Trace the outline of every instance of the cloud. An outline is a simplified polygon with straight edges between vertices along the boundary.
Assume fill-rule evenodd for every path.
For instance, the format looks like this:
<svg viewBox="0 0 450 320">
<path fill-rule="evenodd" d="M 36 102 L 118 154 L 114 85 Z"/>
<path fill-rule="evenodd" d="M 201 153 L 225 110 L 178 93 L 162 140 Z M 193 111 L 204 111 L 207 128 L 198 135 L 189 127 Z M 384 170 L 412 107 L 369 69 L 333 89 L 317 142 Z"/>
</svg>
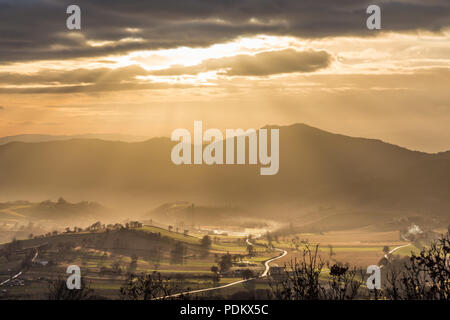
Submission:
<svg viewBox="0 0 450 320">
<path fill-rule="evenodd" d="M 111 83 L 115 83 L 119 81 L 128 81 L 132 80 L 139 75 L 146 75 L 147 73 L 144 69 L 137 66 L 129 66 L 115 69 L 106 68 L 88 69 L 81 68 L 69 71 L 62 70 L 44 69 L 38 72 L 25 74 L 23 73 L 0 72 L 0 84 L 18 85 L 31 84 L 47 85 L 56 84 L 60 84 L 69 85 L 74 84 Z"/>
<path fill-rule="evenodd" d="M 8 124 L 11 125 L 16 125 L 27 126 L 34 125 L 37 123 L 34 121 L 9 121 Z"/>
<path fill-rule="evenodd" d="M 0 94 L 55 94 L 78 93 L 114 92 L 132 90 L 157 90 L 175 88 L 192 88 L 192 85 L 184 84 L 176 84 L 154 83 L 150 82 L 144 83 L 134 83 L 122 84 L 118 82 L 116 83 L 110 83 L 102 84 L 104 83 L 85 85 L 57 86 L 41 87 L 38 86 L 34 87 L 0 88 Z"/>
<path fill-rule="evenodd" d="M 144 76 L 149 74 L 146 70 L 137 66 L 128 66 L 123 68 L 111 69 L 107 68 L 87 69 L 82 68 L 69 71 L 48 69 L 44 69 L 38 72 L 26 74 L 22 73 L 0 72 L 0 84 L 8 84 L 8 87 L 0 87 L 0 94 L 32 94 L 51 93 L 55 94 L 72 93 L 88 93 L 114 91 L 162 89 L 175 88 L 189 88 L 193 85 L 157 83 L 146 80 L 141 81 L 135 78 L 138 76 Z"/>
<path fill-rule="evenodd" d="M 324 51 L 297 51 L 293 49 L 265 52 L 254 55 L 241 55 L 217 59 L 209 59 L 198 65 L 189 67 L 177 66 L 152 72 L 135 65 L 114 69 L 105 68 L 89 69 L 82 68 L 69 71 L 62 70 L 44 69 L 34 73 L 24 73 L 0 72 L 0 85 L 6 84 L 10 87 L 0 88 L 0 93 L 69 93 L 82 92 L 113 91 L 172 88 L 185 86 L 136 79 L 140 76 L 155 75 L 159 76 L 178 75 L 193 75 L 203 72 L 215 70 L 226 76 L 263 76 L 282 73 L 311 72 L 327 67 L 331 62 L 332 58 L 330 54 Z"/>
<path fill-rule="evenodd" d="M 344 90 L 356 89 L 360 90 L 365 89 L 377 91 L 384 90 L 422 90 L 424 81 L 434 85 L 426 90 L 445 88 L 449 80 L 450 69 L 445 67 L 422 67 L 405 69 L 401 68 L 395 72 L 382 73 L 375 76 L 369 73 L 345 74 L 323 74 L 314 72 L 328 67 L 334 60 L 334 56 L 326 51 L 319 51 L 311 50 L 299 51 L 292 49 L 269 51 L 251 55 L 240 55 L 215 59 L 208 59 L 197 65 L 191 66 L 173 66 L 166 69 L 149 71 L 135 65 L 114 69 L 105 68 L 89 69 L 82 68 L 69 71 L 46 69 L 33 73 L 20 73 L 0 72 L 0 94 L 31 94 L 50 93 L 54 94 L 107 92 L 145 90 L 184 89 L 199 88 L 203 84 L 163 82 L 136 78 L 140 76 L 152 76 L 156 77 L 173 76 L 194 76 L 200 73 L 214 71 L 223 76 L 212 82 L 217 85 L 217 90 L 236 90 L 235 84 L 245 89 L 249 83 L 247 79 L 229 78 L 236 76 L 253 76 L 251 87 L 256 87 L 260 86 L 267 91 L 267 82 L 263 81 L 265 76 L 280 74 L 285 74 L 284 80 L 276 80 L 270 87 L 275 87 L 281 83 L 289 83 L 291 88 L 294 82 L 300 86 L 321 87 L 325 90 L 338 92 Z M 306 79 L 297 73 L 311 73 Z M 58 105 L 51 105 L 47 108 L 58 108 Z M 2 83 L 9 85 L 1 87 Z"/>
<path fill-rule="evenodd" d="M 83 0 L 76 1 L 82 12 L 82 31 L 70 32 L 65 27 L 66 8 L 63 2 L 41 0 L 29 1 L 3 0 L 0 4 L 0 48 L 0 60 L 4 63 L 19 61 L 53 59 L 66 59 L 78 57 L 94 57 L 129 52 L 134 50 L 206 46 L 230 40 L 239 36 L 250 36 L 258 34 L 267 34 L 314 38 L 346 35 L 373 36 L 380 33 L 367 30 L 365 23 L 367 15 L 365 10 L 372 1 L 366 0 L 324 0 L 320 1 L 300 0 L 219 0 L 215 1 L 201 0 L 176 0 L 130 1 L 116 0 L 105 1 Z M 450 26 L 450 4 L 448 0 L 419 1 L 415 0 L 381 0 L 377 2 L 382 8 L 382 30 L 401 32 L 419 30 L 439 31 Z M 93 46 L 92 41 L 104 42 L 108 45 Z M 139 39 L 139 41 L 124 41 L 131 38 Z"/>
<path fill-rule="evenodd" d="M 284 50 L 264 52 L 253 55 L 241 55 L 216 59 L 209 59 L 204 61 L 198 65 L 186 67 L 182 66 L 174 66 L 167 69 L 159 70 L 152 72 L 153 75 L 163 76 L 184 75 L 192 75 L 204 72 L 219 70 L 223 70 L 221 74 L 229 76 L 264 76 L 283 73 L 306 72 L 312 72 L 329 66 L 332 60 L 331 55 L 325 51 L 316 51 L 312 50 L 302 51 L 297 51 L 293 49 L 288 49 Z"/>
<path fill-rule="evenodd" d="M 1 111 L 6 109 L 2 106 L 0 106 L 0 111 Z"/>
</svg>

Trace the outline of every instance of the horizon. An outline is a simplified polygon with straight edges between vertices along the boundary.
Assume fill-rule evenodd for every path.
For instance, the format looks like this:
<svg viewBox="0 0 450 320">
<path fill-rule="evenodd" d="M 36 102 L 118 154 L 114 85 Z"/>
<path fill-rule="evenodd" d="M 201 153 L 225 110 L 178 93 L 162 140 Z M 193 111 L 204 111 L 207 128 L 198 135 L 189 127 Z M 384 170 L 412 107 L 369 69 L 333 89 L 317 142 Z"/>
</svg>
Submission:
<svg viewBox="0 0 450 320">
<path fill-rule="evenodd" d="M 136 143 L 145 142 L 154 139 L 164 138 L 170 140 L 170 133 L 166 135 L 148 136 L 144 136 L 121 133 L 105 132 L 103 133 L 90 133 L 60 134 L 32 133 L 27 133 L 4 136 L 0 136 L 0 139 L 13 138 L 24 136 L 45 136 L 58 138 L 59 137 L 67 137 L 67 140 L 77 139 L 90 140 L 89 139 L 128 143 Z M 305 126 L 313 129 L 322 131 L 332 135 L 341 135 L 350 138 L 371 140 L 374 141 L 380 141 L 386 144 L 396 146 L 409 151 L 430 154 L 438 154 L 445 153 L 450 151 L 450 146 L 446 149 L 430 151 L 428 150 L 415 149 L 411 147 L 401 145 L 375 137 L 348 135 L 341 132 L 329 131 L 323 128 L 315 127 L 305 123 L 300 123 L 295 123 L 284 125 L 273 124 L 269 125 L 267 124 L 255 129 L 258 130 L 264 128 L 278 127 L 283 128 L 297 126 Z M 55 140 L 49 140 L 33 142 L 17 140 L 7 141 L 7 143 L 18 141 L 19 142 L 30 143 L 49 142 Z M 122 138 L 128 138 L 128 142 L 126 139 L 117 139 L 113 137 L 109 138 L 103 137 L 82 137 L 85 136 L 122 136 Z M 246 130 L 255 128 L 234 128 L 237 129 L 241 129 Z M 129 140 L 132 138 L 138 140 Z"/>
<path fill-rule="evenodd" d="M 414 150 L 433 152 L 450 149 L 450 91 L 450 28 L 448 16 L 449 8 L 445 0 L 438 0 L 425 4 L 412 0 L 383 1 L 381 29 L 368 29 L 366 24 L 368 1 L 338 3 L 328 0 L 320 5 L 288 0 L 278 6 L 269 1 L 260 7 L 250 0 L 242 2 L 233 1 L 226 7 L 220 0 L 204 7 L 197 0 L 189 1 L 182 6 L 156 1 L 144 4 L 114 2 L 110 5 L 83 0 L 79 4 L 81 11 L 80 29 L 66 27 L 65 20 L 70 18 L 63 3 L 38 0 L 28 1 L 18 5 L 13 0 L 3 0 L 7 9 L 0 12 L 0 32 L 4 38 L 0 58 L 0 136 L 7 136 L 39 132 L 54 135 L 71 135 L 83 132 L 118 132 L 141 136 L 168 136 L 176 128 L 188 127 L 195 120 L 200 119 L 213 128 L 261 128 L 269 121 L 282 126 L 292 123 L 307 123 L 311 126 L 346 135 L 379 139 Z"/>
</svg>

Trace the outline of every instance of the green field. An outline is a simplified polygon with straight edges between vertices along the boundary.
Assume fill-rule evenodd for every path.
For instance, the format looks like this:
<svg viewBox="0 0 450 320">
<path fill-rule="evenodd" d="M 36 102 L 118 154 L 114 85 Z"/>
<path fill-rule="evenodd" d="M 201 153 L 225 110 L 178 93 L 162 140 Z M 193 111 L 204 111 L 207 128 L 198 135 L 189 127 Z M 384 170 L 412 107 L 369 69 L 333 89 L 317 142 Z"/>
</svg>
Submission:
<svg viewBox="0 0 450 320">
<path fill-rule="evenodd" d="M 182 282 L 183 290 L 190 289 L 208 288 L 213 286 L 211 267 L 218 264 L 218 259 L 227 253 L 241 255 L 243 261 L 254 265 L 246 267 L 260 273 L 263 269 L 263 262 L 278 254 L 260 246 L 254 246 L 256 254 L 252 257 L 247 257 L 247 244 L 243 238 L 228 236 L 210 236 L 214 242 L 211 247 L 208 255 L 204 256 L 201 246 L 201 239 L 205 234 L 186 235 L 158 227 L 144 226 L 140 228 L 103 232 L 104 231 L 70 233 L 48 236 L 44 238 L 20 241 L 23 247 L 33 247 L 41 243 L 48 243 L 49 247 L 39 253 L 39 259 L 53 262 L 51 266 L 33 266 L 21 277 L 25 282 L 23 286 L 6 287 L 8 297 L 35 298 L 44 299 L 48 291 L 48 284 L 52 282 L 59 277 L 66 278 L 65 268 L 69 265 L 79 265 L 82 271 L 82 275 L 91 288 L 99 295 L 112 299 L 117 299 L 120 287 L 124 284 L 129 273 L 139 274 L 157 271 L 164 275 Z M 0 260 L 0 278 L 8 278 L 10 268 L 19 268 L 24 255 L 18 255 L 10 262 Z M 171 252 L 177 242 L 182 242 L 186 244 L 186 255 L 182 264 L 172 262 Z M 238 274 L 232 274 L 220 278 L 218 286 L 242 280 Z M 113 245 L 118 241 L 110 238 L 115 237 L 124 242 L 130 242 L 132 249 L 115 249 Z M 153 256 L 151 249 L 159 245 L 161 253 L 159 257 Z M 73 243 L 73 248 L 61 251 L 61 243 Z M 142 245 L 142 241 L 149 241 L 150 248 L 137 250 L 136 248 Z M 160 237 L 151 236 L 147 238 L 144 233 L 160 234 Z M 138 256 L 133 265 L 132 256 Z"/>
<path fill-rule="evenodd" d="M 200 238 L 191 235 L 187 235 L 187 236 L 182 233 L 178 233 L 174 231 L 169 231 L 165 229 L 157 227 L 151 226 L 144 226 L 142 227 L 137 229 L 137 230 L 141 230 L 147 232 L 155 233 L 159 233 L 164 237 L 169 237 L 179 241 L 185 242 L 186 243 L 199 245 L 201 240 Z"/>
</svg>

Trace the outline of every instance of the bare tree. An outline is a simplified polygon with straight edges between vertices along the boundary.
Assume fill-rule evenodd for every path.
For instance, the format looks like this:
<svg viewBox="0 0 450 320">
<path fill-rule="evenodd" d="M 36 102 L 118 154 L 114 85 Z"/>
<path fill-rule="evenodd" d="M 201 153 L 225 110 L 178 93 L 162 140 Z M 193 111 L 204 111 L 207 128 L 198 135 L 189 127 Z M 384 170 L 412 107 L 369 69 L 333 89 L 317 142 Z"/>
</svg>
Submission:
<svg viewBox="0 0 450 320">
<path fill-rule="evenodd" d="M 446 234 L 431 243 L 429 247 L 424 247 L 419 254 L 412 254 L 410 258 L 398 261 L 394 260 L 387 265 L 386 278 L 387 285 L 385 290 L 385 294 L 388 299 L 427 300 L 450 300 L 450 227 Z"/>
<path fill-rule="evenodd" d="M 361 269 L 354 268 L 350 269 L 348 265 L 347 266 L 343 266 L 339 264 L 335 264 L 330 267 L 330 275 L 327 286 L 322 288 L 323 299 L 334 300 L 352 300 L 356 298 L 358 294 L 359 289 L 361 285 L 360 279 L 364 277 Z"/>
<path fill-rule="evenodd" d="M 58 279 L 54 281 L 49 284 L 48 295 L 48 300 L 90 300 L 99 299 L 94 295 L 94 290 L 87 286 L 86 287 L 85 280 L 81 279 L 81 289 L 75 289 L 71 290 L 67 288 L 66 280 L 62 278 L 58 278 Z"/>
<path fill-rule="evenodd" d="M 130 275 L 123 286 L 120 289 L 120 298 L 124 300 L 143 300 L 162 299 L 160 300 L 168 299 L 172 295 L 182 290 L 177 285 L 172 282 L 170 278 L 161 276 L 161 273 L 155 271 L 150 274 Z"/>
<path fill-rule="evenodd" d="M 288 264 L 287 269 L 282 279 L 274 285 L 270 283 L 274 297 L 283 300 L 315 300 L 320 299 L 322 291 L 322 287 L 319 281 L 319 277 L 325 264 L 321 259 L 318 253 L 319 249 L 318 244 L 311 249 L 310 245 L 306 245 L 303 251 L 302 257 L 299 261 L 296 259 Z"/>
</svg>

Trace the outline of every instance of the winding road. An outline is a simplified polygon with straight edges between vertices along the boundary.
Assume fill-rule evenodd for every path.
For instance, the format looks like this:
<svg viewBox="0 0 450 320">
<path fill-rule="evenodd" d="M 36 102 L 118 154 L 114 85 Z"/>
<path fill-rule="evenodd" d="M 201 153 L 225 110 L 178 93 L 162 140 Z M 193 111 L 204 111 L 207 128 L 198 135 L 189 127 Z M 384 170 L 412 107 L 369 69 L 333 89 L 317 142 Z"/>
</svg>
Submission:
<svg viewBox="0 0 450 320">
<path fill-rule="evenodd" d="M 264 262 L 265 269 L 263 273 L 259 276 L 259 278 L 266 277 L 269 271 L 270 267 L 270 263 L 283 257 L 286 256 L 288 252 L 285 250 L 277 248 L 273 248 L 277 251 L 282 252 L 282 254 L 273 258 L 270 259 Z M 254 245 L 248 240 L 250 239 L 247 239 L 247 243 L 250 245 Z M 252 280 L 257 278 L 252 278 L 254 279 L 249 279 Z"/>
<path fill-rule="evenodd" d="M 0 283 L 0 287 L 17 278 L 23 274 L 23 270 L 22 270 L 16 274 L 8 279 Z M 36 252 L 34 256 L 31 261 L 32 262 L 34 262 L 36 259 L 38 255 L 38 251 L 36 249 Z"/>
<path fill-rule="evenodd" d="M 384 255 L 384 258 L 389 261 L 389 256 L 387 256 L 402 248 L 407 247 L 413 244 L 411 243 L 408 244 L 399 246 L 394 248 Z M 382 265 L 381 264 L 380 269 L 384 267 L 384 265 Z"/>
<path fill-rule="evenodd" d="M 270 263 L 279 259 L 287 255 L 288 252 L 285 250 L 277 248 L 273 248 L 277 251 L 282 252 L 281 254 L 268 260 L 264 262 L 265 269 L 263 273 L 257 277 L 250 278 L 237 281 L 224 285 L 216 287 L 212 287 L 208 288 L 189 291 L 179 293 L 167 296 L 156 298 L 152 300 L 158 300 L 178 297 L 184 295 L 199 293 L 222 289 L 225 288 L 257 279 L 267 277 L 270 267 Z M 248 239 L 247 240 L 247 244 L 254 245 Z"/>
<path fill-rule="evenodd" d="M 396 247 L 390 251 L 386 254 L 383 256 L 387 259 L 388 259 L 388 255 L 393 253 L 398 250 L 405 247 L 412 245 L 411 243 L 408 244 Z"/>
</svg>

